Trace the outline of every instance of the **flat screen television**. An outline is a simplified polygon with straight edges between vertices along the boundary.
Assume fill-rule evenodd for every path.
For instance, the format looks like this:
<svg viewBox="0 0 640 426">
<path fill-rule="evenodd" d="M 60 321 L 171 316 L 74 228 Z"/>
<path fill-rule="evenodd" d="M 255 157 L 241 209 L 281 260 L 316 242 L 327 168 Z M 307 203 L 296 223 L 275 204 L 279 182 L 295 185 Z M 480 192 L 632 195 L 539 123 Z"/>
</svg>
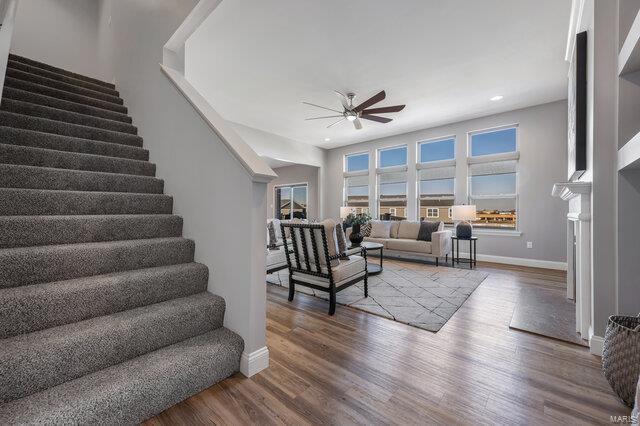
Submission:
<svg viewBox="0 0 640 426">
<path fill-rule="evenodd" d="M 568 94 L 568 181 L 574 181 L 579 179 L 586 170 L 587 164 L 587 51 L 587 31 L 576 34 L 576 39 L 573 57 L 571 63 L 569 75 Z"/>
</svg>

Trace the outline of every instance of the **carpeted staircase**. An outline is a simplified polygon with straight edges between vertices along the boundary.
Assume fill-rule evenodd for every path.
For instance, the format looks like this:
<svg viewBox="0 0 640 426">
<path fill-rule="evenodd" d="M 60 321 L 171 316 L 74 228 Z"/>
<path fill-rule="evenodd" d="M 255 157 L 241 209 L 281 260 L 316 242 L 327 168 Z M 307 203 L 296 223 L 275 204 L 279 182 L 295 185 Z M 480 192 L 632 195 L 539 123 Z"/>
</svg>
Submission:
<svg viewBox="0 0 640 426">
<path fill-rule="evenodd" d="M 194 262 L 194 242 L 182 237 L 182 219 L 172 214 L 172 197 L 163 194 L 163 181 L 155 177 L 155 164 L 148 162 L 149 155 L 114 85 L 10 54 L 0 110 L 0 424 L 61 423 L 85 424 L 94 423 L 126 424 L 139 422 L 238 371 L 244 344 L 240 337 L 222 326 L 226 304 L 222 298 L 207 292 L 208 267 Z"/>
</svg>

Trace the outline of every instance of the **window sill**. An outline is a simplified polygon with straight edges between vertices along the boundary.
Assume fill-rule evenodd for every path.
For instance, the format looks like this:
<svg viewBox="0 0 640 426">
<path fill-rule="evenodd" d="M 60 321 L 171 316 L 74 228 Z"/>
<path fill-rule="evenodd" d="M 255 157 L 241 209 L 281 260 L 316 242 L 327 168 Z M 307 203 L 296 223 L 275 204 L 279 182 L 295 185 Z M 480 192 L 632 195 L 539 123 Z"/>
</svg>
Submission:
<svg viewBox="0 0 640 426">
<path fill-rule="evenodd" d="M 523 235 L 521 231 L 513 230 L 479 230 L 475 228 L 474 227 L 473 234 L 476 235 L 499 236 L 515 237 Z"/>
</svg>

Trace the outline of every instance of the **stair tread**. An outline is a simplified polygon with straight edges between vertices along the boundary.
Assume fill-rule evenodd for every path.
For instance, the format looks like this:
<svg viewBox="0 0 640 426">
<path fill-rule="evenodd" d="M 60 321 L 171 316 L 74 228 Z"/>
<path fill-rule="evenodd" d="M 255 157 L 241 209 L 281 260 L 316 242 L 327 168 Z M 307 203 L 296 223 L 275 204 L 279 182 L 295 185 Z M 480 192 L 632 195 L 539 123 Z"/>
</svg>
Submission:
<svg viewBox="0 0 640 426">
<path fill-rule="evenodd" d="M 128 174 L 93 171 L 65 169 L 39 166 L 7 164 L 0 163 L 0 187 L 9 188 L 18 188 L 64 190 L 136 193 L 152 193 L 159 194 L 163 193 L 164 181 L 155 177 Z"/>
<path fill-rule="evenodd" d="M 142 147 L 143 141 L 140 136 L 127 133 L 70 123 L 39 117 L 0 110 L 0 125 L 23 129 L 40 131 L 45 133 L 76 137 L 80 138 L 133 146 Z"/>
<path fill-rule="evenodd" d="M 18 79 L 7 75 L 5 78 L 5 86 L 15 88 L 29 92 L 57 98 L 64 100 L 88 105 L 121 113 L 126 114 L 128 110 L 124 105 L 111 102 L 82 95 L 77 93 L 69 92 L 52 87 L 36 83 L 31 81 Z"/>
<path fill-rule="evenodd" d="M 192 295 L 60 326 L 11 337 L 3 340 L 0 349 L 0 395 L 0 402 L 11 401 L 100 370 L 161 348 L 222 327 L 225 303 L 221 297 L 205 291 Z"/>
<path fill-rule="evenodd" d="M 180 237 L 159 238 L 55 245 L 6 248 L 0 250 L 0 263 L 4 264 L 0 272 L 0 289 L 4 288 L 99 275 L 115 272 L 182 263 L 193 262 L 194 244 L 192 240 Z"/>
<path fill-rule="evenodd" d="M 45 216 L 41 215 L 27 216 L 0 216 L 0 249 L 5 248 L 84 243 L 171 237 L 181 237 L 183 220 L 180 216 L 169 214 L 130 214 L 114 215 L 106 214 L 104 215 L 57 215 Z"/>
<path fill-rule="evenodd" d="M 18 114 L 26 115 L 74 124 L 97 128 L 98 129 L 108 130 L 137 135 L 137 127 L 132 124 L 106 118 L 89 115 L 78 112 L 70 111 L 49 106 L 8 98 L 3 98 L 1 105 L 2 110 Z"/>
<path fill-rule="evenodd" d="M 35 130 L 9 127 L 0 125 L 0 137 L 3 143 L 21 146 L 31 146 L 45 148 L 65 152 L 71 152 L 92 154 L 106 156 L 116 158 L 126 158 L 144 161 L 148 161 L 149 157 L 149 152 L 144 148 L 136 146 L 126 145 L 80 138 L 71 136 L 61 135 L 43 132 Z"/>
<path fill-rule="evenodd" d="M 208 278 L 208 268 L 203 264 L 192 262 L 179 264 L 124 271 L 60 281 L 50 282 L 3 289 L 0 293 L 0 339 L 93 318 L 202 292 L 206 290 Z"/>
<path fill-rule="evenodd" d="M 109 87 L 73 77 L 65 74 L 44 69 L 26 63 L 13 60 L 10 57 L 7 64 L 7 68 L 11 68 L 16 69 L 33 74 L 35 74 L 55 80 L 61 81 L 68 84 L 71 84 L 97 91 L 103 92 L 115 96 L 119 96 L 119 92 L 114 88 Z"/>
<path fill-rule="evenodd" d="M 15 401 L 0 405 L 0 423 L 9 424 L 34 423 L 59 424 L 67 423 L 84 424 L 106 423 L 111 424 L 136 424 L 233 374 L 239 370 L 240 356 L 244 348 L 244 343 L 238 335 L 225 328 L 221 328 L 155 351 Z"/>
<path fill-rule="evenodd" d="M 147 161 L 77 152 L 65 151 L 29 146 L 0 143 L 0 163 L 9 164 L 15 164 L 63 169 L 103 172 L 155 177 L 155 164 Z"/>
<path fill-rule="evenodd" d="M 77 73 L 71 71 L 63 68 L 53 66 L 49 64 L 31 59 L 14 53 L 9 53 L 9 59 L 13 61 L 25 63 L 33 66 L 52 71 L 73 76 L 80 79 L 84 79 L 88 81 L 92 81 L 98 84 L 104 85 L 106 87 L 115 88 L 115 85 L 112 83 L 106 82 L 102 80 L 87 76 Z"/>
<path fill-rule="evenodd" d="M 70 84 L 35 74 L 23 71 L 13 68 L 6 68 L 6 75 L 20 80 L 33 82 L 40 85 L 49 87 L 71 93 L 77 94 L 115 104 L 123 105 L 123 100 L 117 96 L 102 92 Z"/>
</svg>

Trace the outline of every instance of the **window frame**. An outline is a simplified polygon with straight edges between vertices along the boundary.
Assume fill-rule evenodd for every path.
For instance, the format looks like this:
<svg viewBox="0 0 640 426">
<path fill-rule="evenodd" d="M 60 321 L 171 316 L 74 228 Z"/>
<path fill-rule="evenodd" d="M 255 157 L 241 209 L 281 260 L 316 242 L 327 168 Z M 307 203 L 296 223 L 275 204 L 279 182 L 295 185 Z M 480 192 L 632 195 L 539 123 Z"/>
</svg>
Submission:
<svg viewBox="0 0 640 426">
<path fill-rule="evenodd" d="M 409 157 L 409 145 L 405 143 L 378 148 L 376 150 L 376 172 L 375 195 L 375 217 L 380 217 L 381 207 L 380 181 L 381 175 L 393 173 L 405 173 L 405 188 L 404 192 L 405 202 L 404 210 L 406 218 L 408 213 L 409 179 L 408 167 Z M 392 150 L 392 149 L 404 148 L 406 153 L 406 160 L 404 165 L 399 165 L 380 167 L 381 152 Z"/>
<path fill-rule="evenodd" d="M 456 153 L 457 139 L 456 135 L 448 135 L 446 136 L 440 137 L 423 140 L 417 142 L 416 159 L 416 164 L 437 164 L 441 162 L 448 162 L 456 160 Z M 421 146 L 428 144 L 446 141 L 452 139 L 453 143 L 454 157 L 450 159 L 437 160 L 425 162 L 421 161 Z"/>
<path fill-rule="evenodd" d="M 435 218 L 439 217 L 439 208 L 433 207 L 427 207 L 426 212 L 426 218 Z M 432 214 L 435 209 L 435 215 Z"/>
<path fill-rule="evenodd" d="M 371 152 L 366 150 L 362 151 L 357 151 L 344 154 L 343 159 L 343 188 L 342 207 L 351 207 L 365 209 L 368 214 L 371 210 L 371 196 L 370 198 L 371 191 L 369 179 L 367 182 L 367 207 L 357 207 L 348 205 L 348 191 L 347 182 L 350 177 L 364 176 L 368 177 L 371 166 Z M 347 171 L 348 157 L 367 154 L 367 170 L 350 171 L 352 172 Z"/>
<path fill-rule="evenodd" d="M 371 158 L 370 153 L 369 151 L 360 151 L 356 152 L 352 152 L 344 155 L 343 158 L 343 173 L 361 173 L 365 171 L 365 170 L 352 171 L 348 171 L 347 168 L 348 163 L 347 158 L 349 157 L 362 155 L 366 154 L 368 156 L 367 163 L 367 167 L 366 171 L 368 172 L 370 168 L 370 162 Z"/>
<path fill-rule="evenodd" d="M 306 214 L 308 217 L 309 207 L 309 186 L 308 182 L 297 182 L 299 183 L 283 184 L 279 184 L 274 186 L 273 191 L 273 201 L 274 199 L 273 208 L 274 218 L 276 218 L 280 215 L 275 213 L 281 211 L 281 206 L 277 206 L 276 203 L 277 198 L 276 194 L 278 189 L 287 188 L 291 189 L 291 203 L 293 203 L 293 189 L 295 188 L 302 187 L 306 188 Z M 290 208 L 290 216 L 292 216 L 293 208 Z M 292 219 L 291 217 L 289 218 L 280 220 L 288 220 Z"/>
<path fill-rule="evenodd" d="M 519 183 L 520 153 L 519 149 L 520 143 L 519 123 L 496 126 L 467 132 L 467 154 L 466 158 L 467 162 L 466 176 L 467 182 L 467 202 L 470 204 L 477 204 L 473 201 L 485 199 L 491 200 L 504 199 L 513 199 L 515 207 L 515 223 L 513 228 L 485 227 L 478 226 L 474 231 L 483 234 L 495 234 L 520 235 L 519 225 L 520 217 L 519 205 L 520 187 Z M 471 165 L 504 161 L 515 161 L 515 194 L 483 195 L 473 197 L 471 181 L 473 176 L 471 173 Z M 515 129 L 515 151 L 491 154 L 487 154 L 472 156 L 472 138 L 474 135 L 494 132 L 509 129 Z"/>
<path fill-rule="evenodd" d="M 421 220 L 421 203 L 422 199 L 421 194 L 421 170 L 426 169 L 435 169 L 453 167 L 454 169 L 454 174 L 452 178 L 444 178 L 441 180 L 448 179 L 453 179 L 453 186 L 452 205 L 455 204 L 457 195 L 456 186 L 457 181 L 456 177 L 457 159 L 457 149 L 456 149 L 458 142 L 456 134 L 452 134 L 422 140 L 416 142 L 416 216 L 417 220 Z M 437 160 L 426 162 L 421 162 L 421 145 L 438 142 L 449 140 L 449 139 L 453 139 L 454 149 L 454 158 L 450 159 Z M 450 225 L 445 223 L 445 226 Z M 425 220 L 427 217 L 425 213 Z"/>
</svg>

